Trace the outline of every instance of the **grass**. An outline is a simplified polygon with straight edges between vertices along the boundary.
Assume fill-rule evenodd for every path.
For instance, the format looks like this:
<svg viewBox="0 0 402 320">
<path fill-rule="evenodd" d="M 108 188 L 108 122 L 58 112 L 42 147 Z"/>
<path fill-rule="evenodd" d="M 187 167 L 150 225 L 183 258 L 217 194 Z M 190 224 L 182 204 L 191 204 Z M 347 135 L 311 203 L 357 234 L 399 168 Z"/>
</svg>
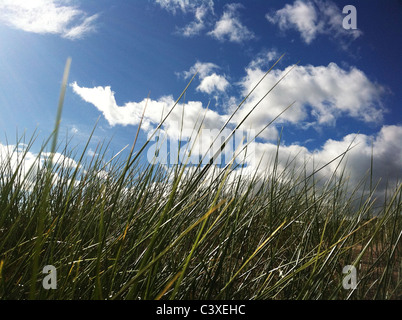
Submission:
<svg viewBox="0 0 402 320">
<path fill-rule="evenodd" d="M 139 129 L 128 156 L 123 159 L 123 151 L 112 158 L 107 157 L 108 143 L 100 144 L 91 159 L 86 156 L 92 133 L 82 153 L 77 156 L 67 141 L 64 146 L 56 144 L 69 66 L 69 62 L 65 72 L 54 133 L 44 144 L 35 162 L 28 167 L 24 165 L 36 138 L 35 134 L 26 142 L 23 136 L 0 162 L 0 297 L 5 300 L 20 299 L 259 299 L 400 299 L 402 295 L 401 237 L 402 233 L 402 196 L 401 183 L 387 195 L 387 199 L 377 211 L 373 210 L 375 189 L 371 180 L 369 194 L 363 197 L 360 189 L 347 191 L 345 178 L 340 165 L 337 173 L 322 182 L 317 175 L 321 168 L 312 173 L 292 166 L 291 158 L 285 170 L 279 170 L 277 154 L 263 176 L 242 174 L 244 163 L 232 160 L 222 169 L 210 162 L 195 168 L 183 163 L 169 167 L 146 161 L 145 151 L 150 140 L 141 146 L 136 145 Z M 57 271 L 57 290 L 45 290 L 42 286 L 42 267 L 53 264 Z M 349 291 L 342 287 L 345 265 L 354 265 L 357 270 L 357 288 Z M 155 131 L 155 136 L 169 115 L 167 114 Z M 188 85 L 175 103 L 179 104 L 187 89 Z M 69 164 L 68 158 L 75 159 L 76 165 Z M 214 156 L 218 157 L 226 142 Z M 51 140 L 50 153 L 45 153 Z M 336 160 L 342 160 L 345 154 L 341 154 Z M 247 95 L 235 112 L 243 105 Z"/>
</svg>

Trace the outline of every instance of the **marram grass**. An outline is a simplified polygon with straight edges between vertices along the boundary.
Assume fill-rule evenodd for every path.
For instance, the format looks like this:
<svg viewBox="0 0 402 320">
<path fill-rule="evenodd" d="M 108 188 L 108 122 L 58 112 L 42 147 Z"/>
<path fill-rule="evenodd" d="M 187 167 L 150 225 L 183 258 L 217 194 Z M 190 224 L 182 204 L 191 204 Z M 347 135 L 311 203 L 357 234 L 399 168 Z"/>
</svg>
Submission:
<svg viewBox="0 0 402 320">
<path fill-rule="evenodd" d="M 60 150 L 57 141 L 66 80 L 65 76 L 54 133 L 44 145 L 36 160 L 27 169 L 25 161 L 35 140 L 34 136 L 26 143 L 24 137 L 0 159 L 0 299 L 262 299 L 397 299 L 402 297 L 402 214 L 402 196 L 401 183 L 387 195 L 387 200 L 373 215 L 372 180 L 369 197 L 361 197 L 360 205 L 355 206 L 358 190 L 346 192 L 343 174 L 329 177 L 327 181 L 318 181 L 315 172 L 309 174 L 290 165 L 283 171 L 278 171 L 277 155 L 264 176 L 242 174 L 242 164 L 231 160 L 224 169 L 215 167 L 212 162 L 192 168 L 184 163 L 169 167 L 146 161 L 145 151 L 150 139 L 143 146 L 136 146 L 137 135 L 127 158 L 122 153 L 107 159 L 108 144 L 101 144 L 91 158 L 86 157 L 91 135 L 81 155 L 74 155 L 68 143 Z M 42 267 L 53 264 L 57 271 L 57 289 L 45 290 L 42 285 Z M 354 265 L 357 271 L 357 285 L 355 289 L 344 289 L 342 269 L 347 265 Z M 50 156 L 42 158 L 51 140 Z M 75 165 L 66 164 L 68 158 L 75 159 Z M 155 132 L 162 127 L 168 113 Z M 185 95 L 188 85 L 176 103 Z M 235 111 L 241 107 L 248 94 Z"/>
</svg>

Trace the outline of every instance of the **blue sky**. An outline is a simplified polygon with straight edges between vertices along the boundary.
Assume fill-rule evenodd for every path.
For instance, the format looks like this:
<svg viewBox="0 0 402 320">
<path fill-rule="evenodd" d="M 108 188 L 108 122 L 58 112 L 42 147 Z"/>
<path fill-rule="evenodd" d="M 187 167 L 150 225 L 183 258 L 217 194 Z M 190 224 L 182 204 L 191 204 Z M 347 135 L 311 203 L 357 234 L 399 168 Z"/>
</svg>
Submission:
<svg viewBox="0 0 402 320">
<path fill-rule="evenodd" d="M 402 5 L 400 1 L 362 1 L 294 0 L 290 1 L 146 0 L 136 1 L 0 0 L 0 144 L 12 143 L 17 129 L 21 134 L 25 129 L 29 137 L 38 128 L 42 140 L 50 134 L 53 126 L 63 70 L 67 57 L 73 58 L 63 114 L 61 139 L 66 133 L 73 136 L 73 144 L 80 146 L 84 144 L 97 118 L 101 117 L 91 148 L 99 141 L 113 137 L 111 149 L 116 151 L 133 141 L 148 92 L 150 98 L 141 137 L 141 142 L 156 127 L 163 111 L 170 108 L 197 69 L 200 71 L 185 96 L 186 125 L 193 128 L 198 114 L 207 113 L 206 129 L 219 129 L 234 108 L 275 61 L 285 52 L 284 57 L 233 119 L 231 125 L 237 125 L 243 116 L 295 62 L 301 61 L 258 107 L 245 124 L 249 128 L 259 130 L 290 103 L 296 101 L 295 105 L 264 133 L 255 145 L 257 155 L 270 152 L 276 143 L 277 135 L 283 126 L 282 147 L 284 160 L 291 154 L 300 154 L 300 159 L 313 156 L 325 162 L 343 152 L 357 132 L 359 145 L 351 156 L 349 162 L 352 180 L 362 175 L 370 159 L 372 142 L 377 176 L 392 180 L 401 176 L 402 168 L 401 70 L 402 42 Z M 357 29 L 344 30 L 342 9 L 347 5 L 354 5 L 357 11 Z M 175 136 L 181 109 L 176 110 L 163 128 L 168 136 Z"/>
</svg>

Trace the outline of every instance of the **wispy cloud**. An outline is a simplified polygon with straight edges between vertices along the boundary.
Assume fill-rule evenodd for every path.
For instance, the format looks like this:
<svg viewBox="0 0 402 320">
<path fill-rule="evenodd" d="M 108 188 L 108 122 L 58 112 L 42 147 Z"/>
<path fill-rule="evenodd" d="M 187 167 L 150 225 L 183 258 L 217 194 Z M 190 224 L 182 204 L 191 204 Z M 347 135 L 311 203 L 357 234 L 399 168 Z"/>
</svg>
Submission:
<svg viewBox="0 0 402 320">
<path fill-rule="evenodd" d="M 178 12 L 185 14 L 189 13 L 194 14 L 194 20 L 185 26 L 183 27 L 177 27 L 176 34 L 186 37 L 191 37 L 199 34 L 207 27 L 213 26 L 213 29 L 206 34 L 220 41 L 227 41 L 240 43 L 255 37 L 254 33 L 241 23 L 238 10 L 245 7 L 238 3 L 232 3 L 224 6 L 224 11 L 220 19 L 217 20 L 214 10 L 214 0 L 196 0 L 192 1 L 186 0 L 154 0 L 162 8 L 174 14 Z"/>
<path fill-rule="evenodd" d="M 155 2 L 161 6 L 163 8 L 175 14 L 178 10 L 179 10 L 184 13 L 190 12 L 194 12 L 198 7 L 203 6 L 213 7 L 213 1 L 211 0 L 155 0 Z"/>
<path fill-rule="evenodd" d="M 213 30 L 207 34 L 219 40 L 222 41 L 228 40 L 227 41 L 240 43 L 246 40 L 249 40 L 255 37 L 254 33 L 241 23 L 238 12 L 238 9 L 244 7 L 240 4 L 229 4 L 225 6 L 225 10 L 221 18 L 217 21 Z"/>
<path fill-rule="evenodd" d="M 14 28 L 28 32 L 43 34 L 55 34 L 68 39 L 79 39 L 91 32 L 95 31 L 95 22 L 98 17 L 98 13 L 90 16 L 76 6 L 69 5 L 70 1 L 64 0 L 32 0 L 28 1 L 22 0 L 2 0 L 0 3 L 0 22 Z"/>
<path fill-rule="evenodd" d="M 191 37 L 199 34 L 206 27 L 206 23 L 205 19 L 208 13 L 214 13 L 214 4 L 213 0 L 155 0 L 156 3 L 162 8 L 174 14 L 180 12 L 186 14 L 193 14 L 195 19 L 184 27 L 177 27 L 176 34 L 186 37 Z"/>
<path fill-rule="evenodd" d="M 177 33 L 182 35 L 186 37 L 191 37 L 195 35 L 198 35 L 204 28 L 205 30 L 205 20 L 204 22 L 205 17 L 210 9 L 211 8 L 204 5 L 201 6 L 196 8 L 194 14 L 195 18 L 196 19 L 184 27 L 182 28 L 178 28 Z"/>
<path fill-rule="evenodd" d="M 81 24 L 74 26 L 69 29 L 67 29 L 63 35 L 63 37 L 70 39 L 78 39 L 83 37 L 84 35 L 89 33 L 95 31 L 96 28 L 94 23 L 98 16 L 99 15 L 95 14 L 84 19 Z"/>
<path fill-rule="evenodd" d="M 73 125 L 70 130 L 71 133 L 74 134 L 74 135 L 79 133 L 79 129 L 74 125 Z"/>
<path fill-rule="evenodd" d="M 247 68 L 251 69 L 255 69 L 260 68 L 258 69 L 266 68 L 270 62 L 279 58 L 280 56 L 279 52 L 274 48 L 270 49 L 265 49 L 260 52 L 256 56 L 249 64 Z"/>
<path fill-rule="evenodd" d="M 268 21 L 274 24 L 277 24 L 280 29 L 284 31 L 291 29 L 297 30 L 305 43 L 309 44 L 316 39 L 318 35 L 326 35 L 332 38 L 341 39 L 343 44 L 345 44 L 347 39 L 355 39 L 363 33 L 359 30 L 345 30 L 342 26 L 343 17 L 341 8 L 331 1 L 313 0 L 297 0 L 292 4 L 286 4 L 283 8 L 271 13 L 267 13 L 266 17 Z"/>
</svg>

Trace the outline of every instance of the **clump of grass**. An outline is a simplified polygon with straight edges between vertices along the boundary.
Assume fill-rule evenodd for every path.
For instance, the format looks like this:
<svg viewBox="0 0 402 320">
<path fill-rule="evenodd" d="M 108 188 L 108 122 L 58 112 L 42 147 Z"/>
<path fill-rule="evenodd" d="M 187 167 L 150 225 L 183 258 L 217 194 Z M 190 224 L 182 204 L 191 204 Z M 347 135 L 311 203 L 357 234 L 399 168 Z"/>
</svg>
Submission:
<svg viewBox="0 0 402 320">
<path fill-rule="evenodd" d="M 343 172 L 318 182 L 318 168 L 312 173 L 292 166 L 292 160 L 281 172 L 278 165 L 279 143 L 277 153 L 264 176 L 241 174 L 243 164 L 233 159 L 223 168 L 214 167 L 213 160 L 223 150 L 225 143 L 206 165 L 191 168 L 184 162 L 170 168 L 157 163 L 144 161 L 144 151 L 150 140 L 140 147 L 136 146 L 137 135 L 127 157 L 120 153 L 110 159 L 107 155 L 108 145 L 101 143 L 91 159 L 85 156 L 92 134 L 81 155 L 73 155 L 67 142 L 57 158 L 57 140 L 62 102 L 61 98 L 50 154 L 46 152 L 46 141 L 35 162 L 27 168 L 26 161 L 36 137 L 25 143 L 25 136 L 0 159 L 0 298 L 5 299 L 303 299 L 392 299 L 401 297 L 402 268 L 401 263 L 402 197 L 401 184 L 387 197 L 388 201 L 373 215 L 372 185 L 369 197 L 362 198 L 359 206 L 354 205 L 358 191 L 346 192 Z M 357 268 L 358 284 L 355 290 L 345 290 L 342 286 L 343 277 L 342 270 L 345 265 L 353 265 Z M 57 290 L 45 290 L 41 285 L 44 265 L 54 265 L 57 271 Z M 169 113 L 153 133 L 158 134 Z M 67 158 L 75 158 L 75 163 L 68 162 Z M 180 101 L 188 86 L 176 102 Z"/>
</svg>

